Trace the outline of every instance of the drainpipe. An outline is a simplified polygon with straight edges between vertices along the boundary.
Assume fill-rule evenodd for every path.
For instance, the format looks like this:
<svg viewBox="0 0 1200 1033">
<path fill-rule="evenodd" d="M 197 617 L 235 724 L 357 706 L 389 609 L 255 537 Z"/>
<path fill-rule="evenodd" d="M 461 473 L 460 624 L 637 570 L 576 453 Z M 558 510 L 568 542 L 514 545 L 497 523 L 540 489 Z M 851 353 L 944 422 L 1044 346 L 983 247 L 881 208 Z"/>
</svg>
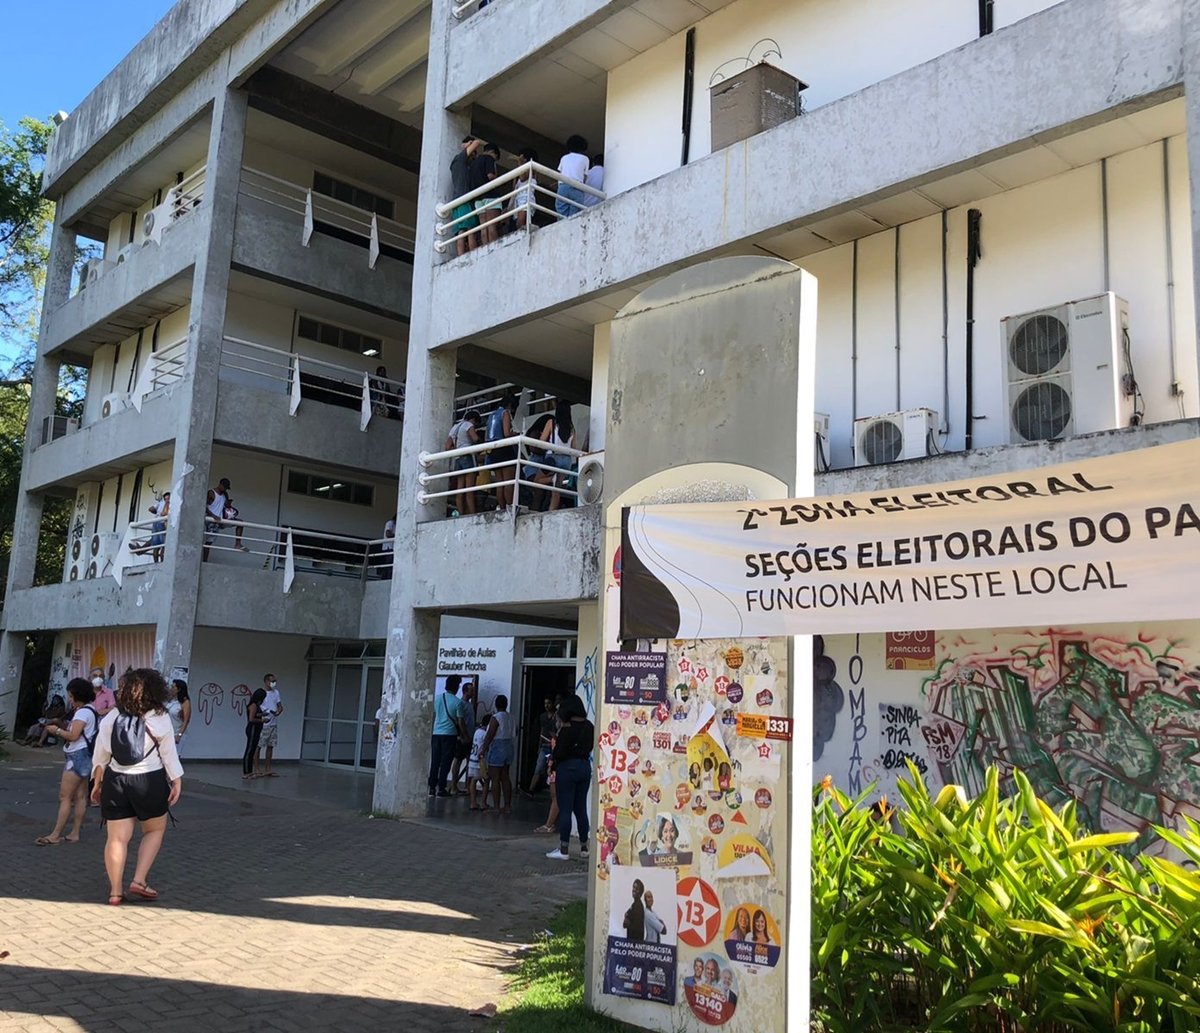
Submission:
<svg viewBox="0 0 1200 1033">
<path fill-rule="evenodd" d="M 685 41 L 685 63 L 684 86 L 682 114 L 682 134 L 681 167 L 689 162 L 693 109 L 694 78 L 695 56 L 695 27 L 688 29 Z"/>
<path fill-rule="evenodd" d="M 898 224 L 895 228 L 894 255 L 894 313 L 895 335 L 894 345 L 895 355 L 895 408 L 897 412 L 902 409 L 901 400 L 901 303 L 900 296 L 901 282 L 900 259 L 900 227 Z"/>
<path fill-rule="evenodd" d="M 949 350 L 949 295 L 948 272 L 948 254 L 949 214 L 947 208 L 941 211 L 941 263 L 942 285 L 942 339 L 943 361 L 943 394 L 942 417 L 943 422 L 942 433 L 948 439 L 950 431 Z"/>
<path fill-rule="evenodd" d="M 970 451 L 973 447 L 974 397 L 973 353 L 974 347 L 974 270 L 981 256 L 980 239 L 981 212 L 977 209 L 969 209 L 967 216 L 967 271 L 966 294 L 965 391 L 965 415 L 964 444 L 965 450 Z"/>
<path fill-rule="evenodd" d="M 854 239 L 852 249 L 852 301 L 851 324 L 852 346 L 851 356 L 852 372 L 852 422 L 858 419 L 857 391 L 858 385 L 857 371 L 858 363 L 858 344 L 857 321 L 858 291 L 858 259 L 859 241 Z"/>
<path fill-rule="evenodd" d="M 994 0 L 978 0 L 979 26 L 979 35 L 982 37 L 991 34 L 994 30 Z"/>
</svg>

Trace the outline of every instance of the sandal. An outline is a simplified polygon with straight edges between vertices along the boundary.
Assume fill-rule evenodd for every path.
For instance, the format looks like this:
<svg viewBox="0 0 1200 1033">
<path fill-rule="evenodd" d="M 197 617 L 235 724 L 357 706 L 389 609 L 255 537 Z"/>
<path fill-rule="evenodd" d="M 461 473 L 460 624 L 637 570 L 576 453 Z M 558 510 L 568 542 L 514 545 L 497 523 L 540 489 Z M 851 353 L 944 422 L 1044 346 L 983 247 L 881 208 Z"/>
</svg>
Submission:
<svg viewBox="0 0 1200 1033">
<path fill-rule="evenodd" d="M 157 900 L 159 896 L 158 892 L 145 884 L 134 881 L 130 883 L 127 892 L 142 899 L 151 901 Z"/>
<path fill-rule="evenodd" d="M 111 906 L 118 906 L 125 903 L 125 897 L 122 895 L 110 895 L 107 900 L 107 904 Z"/>
<path fill-rule="evenodd" d="M 62 841 L 61 839 L 57 839 L 46 836 L 40 836 L 35 841 L 36 845 L 40 846 L 59 845 Z"/>
<path fill-rule="evenodd" d="M 547 834 L 556 831 L 553 827 L 546 825 L 541 825 L 533 830 L 535 834 Z"/>
</svg>

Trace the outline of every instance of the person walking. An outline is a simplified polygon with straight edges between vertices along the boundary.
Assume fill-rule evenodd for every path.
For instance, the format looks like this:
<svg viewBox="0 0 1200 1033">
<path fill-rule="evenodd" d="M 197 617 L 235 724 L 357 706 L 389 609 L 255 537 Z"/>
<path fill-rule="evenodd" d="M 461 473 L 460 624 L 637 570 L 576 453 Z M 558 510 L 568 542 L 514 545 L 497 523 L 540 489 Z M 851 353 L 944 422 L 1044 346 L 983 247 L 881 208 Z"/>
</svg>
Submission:
<svg viewBox="0 0 1200 1033">
<path fill-rule="evenodd" d="M 46 731 L 64 741 L 65 764 L 60 781 L 57 820 L 51 833 L 37 838 L 35 842 L 40 846 L 57 845 L 62 842 L 74 843 L 79 841 L 81 828 L 86 809 L 86 792 L 99 719 L 91 704 L 94 699 L 94 687 L 82 678 L 74 678 L 67 685 L 68 705 L 75 708 L 70 721 L 53 722 L 46 725 Z M 72 830 L 64 839 L 63 832 L 73 812 Z"/>
<path fill-rule="evenodd" d="M 556 701 L 555 697 L 547 696 L 544 700 L 544 710 L 538 719 L 539 729 L 538 756 L 533 774 L 526 795 L 532 797 L 548 773 L 553 742 L 557 730 Z"/>
<path fill-rule="evenodd" d="M 167 686 L 160 673 L 146 668 L 127 671 L 118 685 L 117 708 L 100 722 L 92 764 L 92 801 L 100 803 L 102 820 L 106 823 L 105 867 L 109 880 L 108 905 L 120 905 L 128 899 L 123 884 L 128 848 L 137 821 L 143 832 L 137 853 L 134 876 L 128 886 L 128 896 L 153 901 L 160 895 L 149 884 L 149 874 L 162 844 L 169 809 L 180 797 L 183 771 L 175 747 L 173 728 L 166 710 Z"/>
<path fill-rule="evenodd" d="M 514 724 L 512 715 L 508 710 L 508 698 L 502 694 L 495 697 L 495 711 L 490 720 L 483 747 L 489 774 L 488 783 L 493 795 L 496 809 L 503 814 L 511 814 L 513 789 L 509 770 L 515 754 L 514 743 Z M 485 805 L 488 798 L 485 790 Z"/>
<path fill-rule="evenodd" d="M 588 791 L 591 779 L 591 755 L 594 745 L 595 732 L 592 722 L 588 720 L 582 700 L 573 694 L 565 698 L 559 709 L 560 727 L 552 754 L 556 778 L 555 787 L 559 808 L 558 823 L 560 846 L 546 855 L 549 859 L 568 860 L 572 814 L 576 820 L 582 858 L 589 857 L 589 840 Z"/>
<path fill-rule="evenodd" d="M 264 718 L 261 710 L 267 694 L 266 687 L 255 690 L 247 703 L 245 732 L 247 742 L 243 757 L 243 780 L 250 780 L 257 777 L 258 754 Z M 264 682 L 271 677 L 269 675 L 264 678 Z"/>
<path fill-rule="evenodd" d="M 184 738 L 191 719 L 192 706 L 188 693 L 187 682 L 181 679 L 172 679 L 168 687 L 168 697 L 166 708 L 172 724 L 177 753 L 181 756 Z"/>
<path fill-rule="evenodd" d="M 462 679 L 457 674 L 446 677 L 444 692 L 434 694 L 434 722 L 431 735 L 431 758 L 428 779 L 428 795 L 442 797 L 449 796 L 447 781 L 454 758 L 457 743 L 460 736 L 461 714 L 461 702 L 457 697 Z"/>
</svg>

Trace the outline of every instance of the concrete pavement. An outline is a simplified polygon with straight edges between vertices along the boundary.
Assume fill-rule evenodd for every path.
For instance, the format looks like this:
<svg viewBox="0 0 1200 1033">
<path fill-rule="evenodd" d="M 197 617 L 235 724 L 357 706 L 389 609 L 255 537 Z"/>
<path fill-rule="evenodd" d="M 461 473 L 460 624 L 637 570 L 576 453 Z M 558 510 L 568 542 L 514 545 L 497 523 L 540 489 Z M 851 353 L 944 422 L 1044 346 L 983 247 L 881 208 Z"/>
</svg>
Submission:
<svg viewBox="0 0 1200 1033">
<path fill-rule="evenodd" d="M 377 821 L 351 810 L 258 792 L 246 793 L 189 778 L 151 881 L 163 895 L 157 903 L 107 907 L 101 833 L 92 809 L 80 844 L 37 848 L 33 840 L 52 826 L 61 753 L 13 748 L 0 776 L 0 954 L 0 1033 L 62 1030 L 107 1033 L 160 1028 L 185 1031 L 318 1030 L 454 1033 L 494 1028 L 467 1012 L 502 997 L 505 978 L 519 948 L 541 929 L 559 904 L 585 895 L 583 864 L 561 865 L 543 858 L 554 837 L 513 835 L 529 825 L 474 825 L 466 835 L 429 819 L 418 822 Z"/>
</svg>

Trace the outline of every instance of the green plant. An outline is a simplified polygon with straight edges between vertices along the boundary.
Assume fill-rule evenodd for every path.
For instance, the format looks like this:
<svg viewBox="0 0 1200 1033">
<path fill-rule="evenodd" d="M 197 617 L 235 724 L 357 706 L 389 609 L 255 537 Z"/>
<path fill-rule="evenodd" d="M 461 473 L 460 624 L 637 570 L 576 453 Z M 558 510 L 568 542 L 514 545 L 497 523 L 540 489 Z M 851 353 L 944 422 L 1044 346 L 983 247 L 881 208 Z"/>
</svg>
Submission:
<svg viewBox="0 0 1200 1033">
<path fill-rule="evenodd" d="M 1089 834 L 1080 828 L 1071 803 L 1057 813 L 1036 796 L 1022 772 L 1012 772 L 1013 794 L 1001 795 L 999 773 L 991 768 L 982 794 L 969 802 L 960 787 L 948 786 L 932 798 L 914 768 L 899 787 L 905 806 L 898 810 L 847 798 L 826 780 L 818 790 L 813 833 L 813 1028 L 838 1033 L 922 1030 L 934 1033 L 1182 1033 L 1200 1027 L 1200 875 L 1172 861 L 1148 856 L 1130 862 L 1116 849 L 1137 839 L 1135 833 Z M 1186 835 L 1159 828 L 1158 837 L 1193 864 L 1200 863 L 1200 826 L 1188 821 Z"/>
</svg>

